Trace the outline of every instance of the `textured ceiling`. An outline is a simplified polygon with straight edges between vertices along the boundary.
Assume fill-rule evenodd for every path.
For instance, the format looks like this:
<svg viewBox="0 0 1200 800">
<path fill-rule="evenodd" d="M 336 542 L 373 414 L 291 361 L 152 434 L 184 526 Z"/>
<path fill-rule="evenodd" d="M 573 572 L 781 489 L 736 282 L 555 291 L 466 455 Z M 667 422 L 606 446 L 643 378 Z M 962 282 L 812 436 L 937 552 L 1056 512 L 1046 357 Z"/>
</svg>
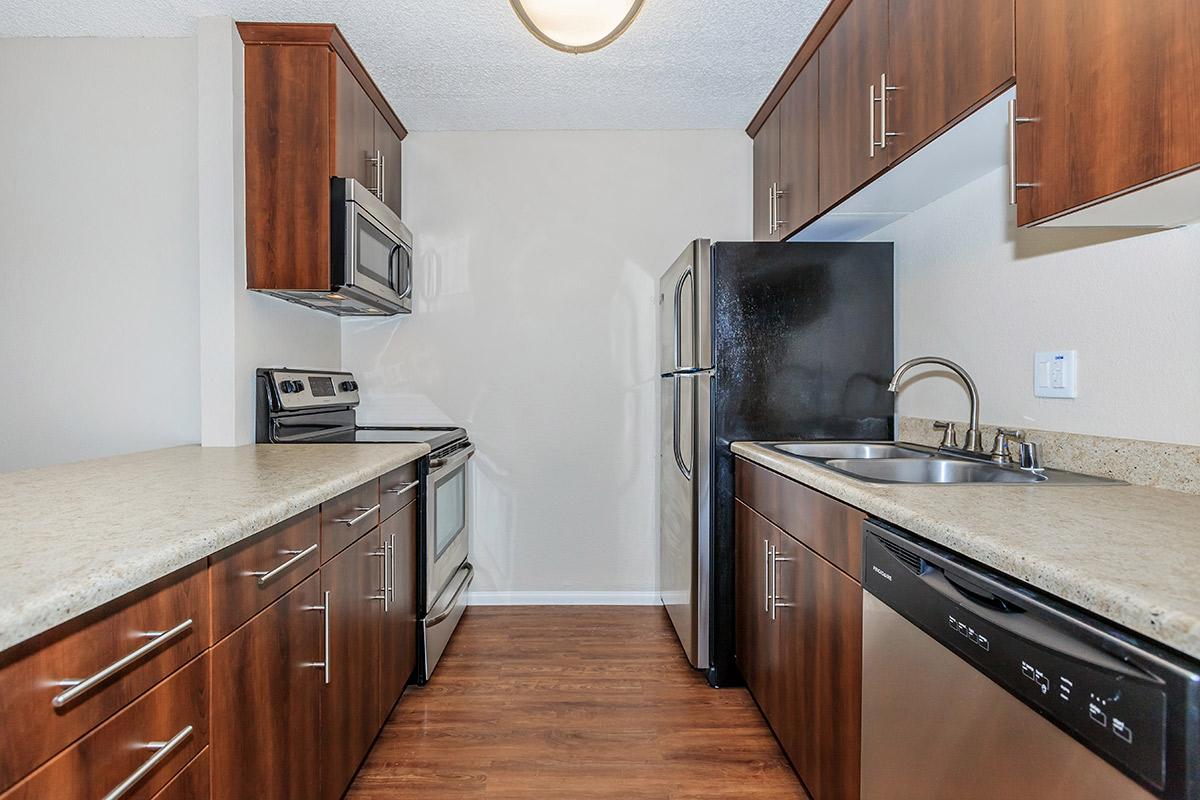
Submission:
<svg viewBox="0 0 1200 800">
<path fill-rule="evenodd" d="M 167 36 L 193 33 L 197 17 L 224 14 L 243 20 L 336 22 L 405 124 L 412 130 L 741 128 L 746 125 L 826 5 L 828 0 L 647 0 L 642 13 L 625 35 L 607 48 L 592 54 L 568 55 L 541 45 L 525 30 L 505 0 L 364 0 L 342 3 L 313 0 L 0 0 L 0 36 Z"/>
</svg>

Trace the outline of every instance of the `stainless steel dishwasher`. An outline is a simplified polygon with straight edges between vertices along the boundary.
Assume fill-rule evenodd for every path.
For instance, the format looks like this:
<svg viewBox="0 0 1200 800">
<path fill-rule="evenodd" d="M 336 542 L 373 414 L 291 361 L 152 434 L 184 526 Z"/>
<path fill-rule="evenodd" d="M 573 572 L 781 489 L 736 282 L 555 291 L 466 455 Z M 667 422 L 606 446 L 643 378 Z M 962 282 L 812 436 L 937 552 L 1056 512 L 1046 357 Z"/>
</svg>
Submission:
<svg viewBox="0 0 1200 800">
<path fill-rule="evenodd" d="M 863 606 L 862 800 L 1179 800 L 1200 799 L 1200 667 L 1025 586 L 902 532 L 869 522 L 864 525 Z"/>
</svg>

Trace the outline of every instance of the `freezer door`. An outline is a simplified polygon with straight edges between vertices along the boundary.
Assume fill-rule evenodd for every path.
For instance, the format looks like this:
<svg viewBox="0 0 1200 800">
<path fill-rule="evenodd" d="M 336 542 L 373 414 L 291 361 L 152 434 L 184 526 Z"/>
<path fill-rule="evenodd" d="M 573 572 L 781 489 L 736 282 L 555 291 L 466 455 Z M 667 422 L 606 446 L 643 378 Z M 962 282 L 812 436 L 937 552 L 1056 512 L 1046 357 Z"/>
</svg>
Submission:
<svg viewBox="0 0 1200 800">
<path fill-rule="evenodd" d="M 693 240 L 660 280 L 659 295 L 659 374 L 712 368 L 712 290 L 710 248 L 708 240 Z"/>
<path fill-rule="evenodd" d="M 708 560 L 711 516 L 709 510 L 711 480 L 710 449 L 710 405 L 711 375 L 707 373 L 673 375 L 660 380 L 660 572 L 659 576 L 660 596 L 690 663 L 697 668 L 708 667 L 708 595 L 709 589 Z"/>
</svg>

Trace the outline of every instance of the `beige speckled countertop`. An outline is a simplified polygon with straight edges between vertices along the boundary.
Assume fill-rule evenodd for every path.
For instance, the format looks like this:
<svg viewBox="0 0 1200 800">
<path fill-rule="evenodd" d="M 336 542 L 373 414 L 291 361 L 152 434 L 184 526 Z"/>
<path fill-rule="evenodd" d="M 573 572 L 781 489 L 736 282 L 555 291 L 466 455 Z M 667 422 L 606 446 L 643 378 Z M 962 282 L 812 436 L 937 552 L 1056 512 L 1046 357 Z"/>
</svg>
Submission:
<svg viewBox="0 0 1200 800">
<path fill-rule="evenodd" d="M 869 484 L 751 443 L 734 443 L 734 453 L 1018 579 L 1195 658 L 1200 658 L 1200 496 L 1140 486 L 900 485 Z"/>
<path fill-rule="evenodd" d="M 4 650 L 374 478 L 429 453 L 427 444 L 291 444 L 212 448 L 185 446 L 30 470 L 0 474 L 0 650 Z"/>
</svg>

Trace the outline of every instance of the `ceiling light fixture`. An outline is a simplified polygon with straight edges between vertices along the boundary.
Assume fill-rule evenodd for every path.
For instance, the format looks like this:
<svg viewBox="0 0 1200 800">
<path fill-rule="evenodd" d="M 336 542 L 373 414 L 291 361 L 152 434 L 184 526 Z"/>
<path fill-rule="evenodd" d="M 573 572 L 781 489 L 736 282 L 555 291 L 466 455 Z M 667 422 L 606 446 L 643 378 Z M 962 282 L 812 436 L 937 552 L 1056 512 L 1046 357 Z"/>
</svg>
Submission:
<svg viewBox="0 0 1200 800">
<path fill-rule="evenodd" d="M 576 54 L 599 50 L 617 39 L 632 23 L 644 4 L 644 0 L 510 0 L 513 9 L 527 29 L 539 40 L 556 50 Z"/>
</svg>

